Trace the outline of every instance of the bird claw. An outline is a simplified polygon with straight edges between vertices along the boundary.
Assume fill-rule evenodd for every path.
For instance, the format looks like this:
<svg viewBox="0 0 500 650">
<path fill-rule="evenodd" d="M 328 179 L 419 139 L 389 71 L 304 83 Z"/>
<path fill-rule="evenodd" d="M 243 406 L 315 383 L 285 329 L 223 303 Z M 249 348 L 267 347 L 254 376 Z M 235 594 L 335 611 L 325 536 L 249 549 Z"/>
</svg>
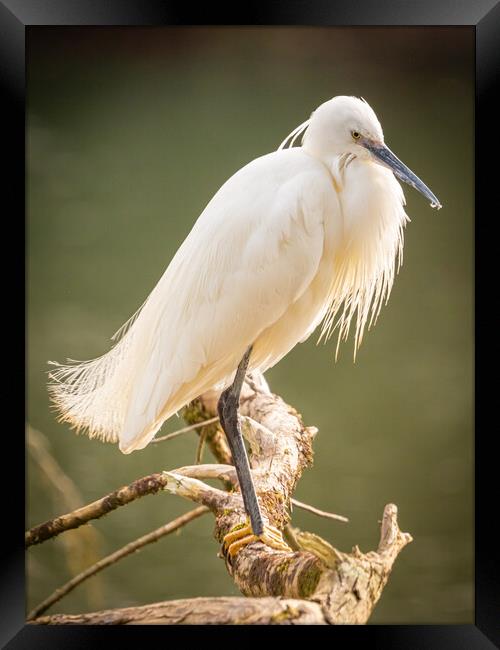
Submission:
<svg viewBox="0 0 500 650">
<path fill-rule="evenodd" d="M 273 549 L 284 552 L 293 552 L 284 540 L 281 532 L 276 528 L 270 525 L 266 525 L 262 534 L 258 536 L 254 534 L 251 525 L 248 523 L 243 526 L 228 533 L 223 539 L 222 550 L 224 555 L 228 557 L 231 561 L 241 549 L 255 542 L 260 542 Z"/>
</svg>

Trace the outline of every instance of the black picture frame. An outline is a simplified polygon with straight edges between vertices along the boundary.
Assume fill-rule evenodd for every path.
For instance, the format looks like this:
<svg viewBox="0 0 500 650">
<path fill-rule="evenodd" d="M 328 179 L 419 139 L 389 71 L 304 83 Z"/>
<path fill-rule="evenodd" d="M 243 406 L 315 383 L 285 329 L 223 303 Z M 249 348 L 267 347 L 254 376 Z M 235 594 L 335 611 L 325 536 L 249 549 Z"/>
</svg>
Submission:
<svg viewBox="0 0 500 650">
<path fill-rule="evenodd" d="M 22 283 L 25 276 L 25 262 L 10 243 L 12 232 L 24 243 L 25 174 L 24 161 L 25 125 L 25 35 L 30 26 L 131 25 L 339 25 L 408 26 L 465 25 L 474 26 L 476 37 L 476 79 L 475 184 L 476 306 L 475 321 L 476 345 L 475 524 L 475 625 L 347 626 L 313 630 L 329 634 L 332 643 L 364 644 L 371 648 L 440 649 L 500 647 L 500 589 L 496 542 L 492 529 L 498 508 L 495 499 L 496 457 L 492 449 L 497 427 L 488 420 L 488 406 L 493 416 L 496 403 L 492 393 L 496 382 L 480 372 L 482 367 L 492 367 L 492 298 L 497 296 L 486 288 L 488 280 L 494 278 L 493 263 L 496 259 L 491 229 L 498 218 L 498 200 L 493 201 L 498 163 L 489 164 L 487 153 L 498 140 L 498 110 L 494 101 L 495 82 L 500 76 L 500 3 L 496 0 L 340 0 L 285 0 L 242 4 L 243 16 L 233 7 L 216 7 L 211 2 L 196 8 L 183 3 L 158 0 L 0 0 L 0 79 L 2 90 L 4 160 L 7 164 L 3 179 L 3 198 L 4 252 L 13 252 L 3 286 L 5 312 L 24 314 Z M 15 413 L 14 424 L 3 432 L 3 476 L 10 467 L 12 479 L 4 482 L 2 510 L 4 552 L 1 556 L 0 609 L 0 643 L 6 648 L 68 648 L 99 647 L 99 641 L 139 642 L 145 645 L 155 634 L 171 641 L 173 629 L 161 627 L 131 627 L 37 626 L 25 624 L 23 517 L 24 467 L 25 451 L 20 410 L 9 404 L 8 411 Z M 8 347 L 14 355 L 12 364 L 5 364 L 21 395 L 21 376 L 19 351 L 24 349 L 24 329 L 17 325 L 12 329 Z M 191 628 L 188 632 L 206 644 L 215 633 L 220 641 L 237 642 L 239 634 L 230 628 Z M 275 628 L 255 629 L 244 638 L 249 642 L 271 643 Z M 185 643 L 187 629 L 181 628 Z"/>
</svg>

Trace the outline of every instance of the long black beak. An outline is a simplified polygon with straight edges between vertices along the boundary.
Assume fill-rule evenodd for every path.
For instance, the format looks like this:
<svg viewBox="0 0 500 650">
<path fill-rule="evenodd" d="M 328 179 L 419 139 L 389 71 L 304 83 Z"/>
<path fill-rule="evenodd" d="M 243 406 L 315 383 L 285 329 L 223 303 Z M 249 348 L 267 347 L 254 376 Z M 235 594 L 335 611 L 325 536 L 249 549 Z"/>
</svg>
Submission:
<svg viewBox="0 0 500 650">
<path fill-rule="evenodd" d="M 413 187 L 426 197 L 430 202 L 430 207 L 440 209 L 442 206 L 440 202 L 430 189 L 384 144 L 378 143 L 365 139 L 362 144 L 383 164 L 390 169 L 400 179 Z"/>
</svg>

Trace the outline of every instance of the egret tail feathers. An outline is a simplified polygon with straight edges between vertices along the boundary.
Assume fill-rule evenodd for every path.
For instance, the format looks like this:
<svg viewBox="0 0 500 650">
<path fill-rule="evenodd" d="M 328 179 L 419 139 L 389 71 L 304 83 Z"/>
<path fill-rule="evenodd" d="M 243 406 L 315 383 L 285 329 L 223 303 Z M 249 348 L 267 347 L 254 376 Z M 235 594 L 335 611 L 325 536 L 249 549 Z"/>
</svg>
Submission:
<svg viewBox="0 0 500 650">
<path fill-rule="evenodd" d="M 135 337 L 130 329 L 125 336 L 108 352 L 102 356 L 92 360 L 82 362 L 68 359 L 66 364 L 48 362 L 55 367 L 49 373 L 48 391 L 53 405 L 59 414 L 59 421 L 68 423 L 79 432 L 83 431 L 91 438 L 97 438 L 107 442 L 117 442 L 124 423 L 130 395 L 133 388 Z"/>
</svg>

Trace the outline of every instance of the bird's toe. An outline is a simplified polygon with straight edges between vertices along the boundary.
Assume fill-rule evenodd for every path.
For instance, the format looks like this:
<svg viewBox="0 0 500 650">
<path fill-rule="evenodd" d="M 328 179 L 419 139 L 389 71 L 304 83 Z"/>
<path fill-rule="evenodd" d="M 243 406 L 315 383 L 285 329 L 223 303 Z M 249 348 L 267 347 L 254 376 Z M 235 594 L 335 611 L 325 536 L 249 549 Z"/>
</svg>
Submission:
<svg viewBox="0 0 500 650">
<path fill-rule="evenodd" d="M 284 552 L 294 552 L 285 542 L 281 532 L 275 527 L 268 525 L 264 526 L 264 530 L 260 536 L 254 535 L 251 525 L 247 523 L 230 532 L 224 537 L 222 548 L 224 555 L 231 560 L 235 557 L 237 553 L 250 544 L 260 542 L 273 549 Z"/>
</svg>

